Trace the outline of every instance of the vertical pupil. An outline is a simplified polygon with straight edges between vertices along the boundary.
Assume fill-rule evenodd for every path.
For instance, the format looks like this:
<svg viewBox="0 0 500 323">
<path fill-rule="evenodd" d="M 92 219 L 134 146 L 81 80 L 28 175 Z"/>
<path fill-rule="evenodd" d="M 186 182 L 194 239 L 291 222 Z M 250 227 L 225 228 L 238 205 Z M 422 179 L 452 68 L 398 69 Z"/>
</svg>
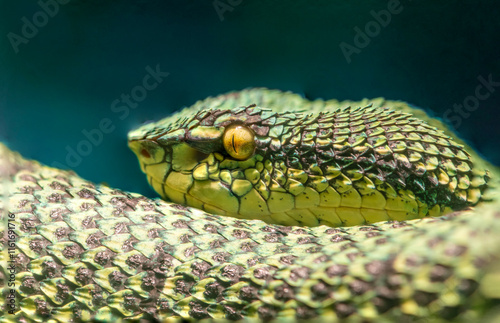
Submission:
<svg viewBox="0 0 500 323">
<path fill-rule="evenodd" d="M 235 137 L 233 133 L 232 138 L 232 144 L 233 150 L 236 152 L 234 153 L 238 153 L 235 145 Z"/>
</svg>

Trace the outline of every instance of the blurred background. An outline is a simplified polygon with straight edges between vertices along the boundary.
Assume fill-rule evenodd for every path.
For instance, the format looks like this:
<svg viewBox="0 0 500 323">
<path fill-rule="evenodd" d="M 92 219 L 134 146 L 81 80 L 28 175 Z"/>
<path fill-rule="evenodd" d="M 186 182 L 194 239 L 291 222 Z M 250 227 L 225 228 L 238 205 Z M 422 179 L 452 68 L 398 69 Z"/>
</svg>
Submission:
<svg viewBox="0 0 500 323">
<path fill-rule="evenodd" d="M 406 101 L 448 121 L 458 134 L 494 164 L 500 165 L 500 72 L 499 5 L 497 1 L 361 1 L 259 1 L 237 0 L 196 1 L 126 0 L 66 0 L 14 1 L 0 0 L 0 139 L 27 157 L 39 160 L 48 165 L 72 169 L 85 178 L 123 189 L 154 196 L 126 143 L 127 132 L 145 122 L 162 118 L 205 97 L 250 87 L 265 87 L 294 91 L 310 99 L 361 99 L 381 96 Z"/>
</svg>

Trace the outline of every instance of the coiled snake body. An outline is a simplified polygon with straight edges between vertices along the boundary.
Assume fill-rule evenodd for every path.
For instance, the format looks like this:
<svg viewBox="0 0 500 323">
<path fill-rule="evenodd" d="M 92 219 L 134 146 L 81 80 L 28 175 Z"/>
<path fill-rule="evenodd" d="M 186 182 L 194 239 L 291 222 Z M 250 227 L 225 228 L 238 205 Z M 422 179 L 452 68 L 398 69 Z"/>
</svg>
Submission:
<svg viewBox="0 0 500 323">
<path fill-rule="evenodd" d="M 158 123 L 146 125 L 129 134 L 129 143 L 154 189 L 171 203 L 87 182 L 71 172 L 46 167 L 1 147 L 0 168 L 3 176 L 2 215 L 5 225 L 2 230 L 2 321 L 153 320 L 204 319 L 227 320 L 303 320 L 363 322 L 391 320 L 413 321 L 423 320 L 484 321 L 498 317 L 500 270 L 500 217 L 496 170 L 460 141 L 449 137 L 450 133 L 442 123 L 403 103 L 378 99 L 358 102 L 308 101 L 294 94 L 254 88 L 206 99 Z"/>
</svg>

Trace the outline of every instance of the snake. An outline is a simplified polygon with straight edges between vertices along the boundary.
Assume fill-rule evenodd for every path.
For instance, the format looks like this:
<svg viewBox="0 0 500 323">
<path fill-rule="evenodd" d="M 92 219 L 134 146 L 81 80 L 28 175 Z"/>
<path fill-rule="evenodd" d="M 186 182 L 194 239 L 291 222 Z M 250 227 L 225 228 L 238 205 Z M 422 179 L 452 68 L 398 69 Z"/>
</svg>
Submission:
<svg viewBox="0 0 500 323">
<path fill-rule="evenodd" d="M 358 101 L 308 100 L 297 94 L 259 87 L 206 98 L 160 121 L 145 124 L 128 133 L 128 143 L 151 186 L 163 199 L 149 197 L 85 180 L 72 171 L 53 168 L 25 158 L 0 143 L 0 170 L 2 177 L 0 208 L 2 217 L 0 322 L 152 321 L 157 322 L 205 321 L 282 322 L 490 322 L 500 318 L 500 205 L 497 168 L 482 158 L 441 121 L 404 102 L 377 98 Z"/>
</svg>

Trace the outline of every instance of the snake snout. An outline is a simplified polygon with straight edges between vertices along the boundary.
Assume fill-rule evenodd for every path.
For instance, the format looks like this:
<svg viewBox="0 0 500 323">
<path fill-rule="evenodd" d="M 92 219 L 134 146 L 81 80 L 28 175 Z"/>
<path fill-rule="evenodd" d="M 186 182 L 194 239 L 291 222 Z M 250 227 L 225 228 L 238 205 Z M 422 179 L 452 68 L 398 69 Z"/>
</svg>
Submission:
<svg viewBox="0 0 500 323">
<path fill-rule="evenodd" d="M 158 163 L 164 161 L 166 153 L 166 150 L 168 150 L 168 147 L 163 147 L 159 145 L 156 141 L 148 140 L 135 140 L 128 143 L 130 148 L 137 156 L 142 162 L 146 162 L 148 164 L 154 163 Z"/>
</svg>

